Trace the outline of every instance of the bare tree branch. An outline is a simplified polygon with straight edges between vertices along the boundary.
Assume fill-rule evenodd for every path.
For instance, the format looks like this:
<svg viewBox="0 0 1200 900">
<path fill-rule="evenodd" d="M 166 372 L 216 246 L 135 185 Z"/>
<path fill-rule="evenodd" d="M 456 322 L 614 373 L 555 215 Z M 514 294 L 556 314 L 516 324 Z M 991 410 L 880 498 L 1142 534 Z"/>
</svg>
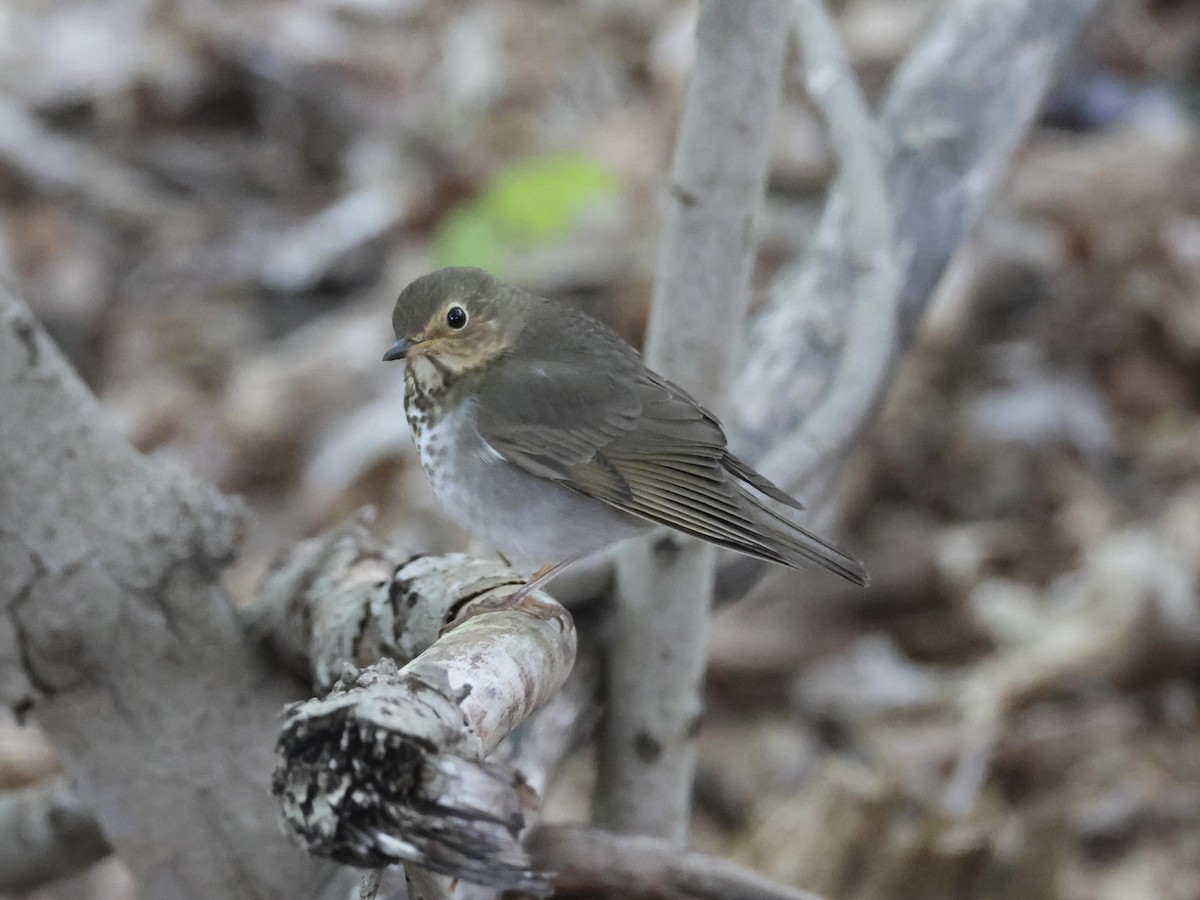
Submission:
<svg viewBox="0 0 1200 900">
<path fill-rule="evenodd" d="M 786 35 L 784 3 L 731 4 L 709 0 L 701 5 L 695 63 L 686 98 L 674 162 L 666 232 L 660 254 L 645 353 L 648 365 L 695 391 L 704 403 L 721 397 L 733 360 L 733 340 L 743 319 L 754 258 L 754 223 L 766 178 L 770 129 L 779 98 Z M 618 563 L 614 635 L 608 675 L 608 713 L 600 755 L 597 821 L 618 830 L 656 835 L 681 844 L 686 834 L 694 765 L 692 739 L 700 712 L 699 690 L 707 647 L 707 621 L 715 563 L 714 548 L 670 534 L 624 547 Z"/>
<path fill-rule="evenodd" d="M 779 884 L 741 865 L 699 853 L 682 852 L 671 842 L 643 836 L 622 836 L 583 826 L 543 825 L 534 830 L 526 844 L 537 865 L 555 873 L 554 885 L 558 896 L 593 895 L 600 892 L 623 898 L 648 897 L 657 900 L 823 900 L 818 895 Z"/>
<path fill-rule="evenodd" d="M 898 282 L 891 298 L 863 289 L 859 266 L 859 228 L 871 233 L 879 221 L 859 193 L 862 181 L 838 178 L 806 258 L 779 277 L 765 307 L 752 324 L 750 344 L 754 347 L 731 388 L 740 401 L 726 419 L 733 443 L 769 477 L 820 507 L 825 491 L 886 392 L 900 358 L 914 340 L 920 321 L 948 264 L 978 220 L 1053 83 L 1060 61 L 1098 0 L 1041 3 L 1036 0 L 999 0 L 991 3 L 947 2 L 925 37 L 898 70 L 882 109 L 879 132 L 894 223 Z M 716 594 L 725 602 L 743 596 L 766 570 L 763 564 L 743 557 L 722 561 Z M 855 161 L 831 124 L 842 171 L 851 171 Z M 822 106 L 831 123 L 851 107 Z M 893 340 L 884 343 L 878 336 L 889 321 Z M 837 516 L 821 511 L 824 525 Z"/>
<path fill-rule="evenodd" d="M 58 777 L 28 788 L 0 793 L 0 892 L 13 892 L 29 890 L 49 881 L 78 872 L 109 854 L 110 847 L 93 815 L 78 798 L 67 779 Z"/>
<path fill-rule="evenodd" d="M 844 341 L 826 391 L 796 431 L 774 446 L 762 466 L 795 491 L 805 486 L 816 468 L 834 456 L 844 454 L 864 426 L 887 385 L 890 356 L 880 349 L 896 346 L 898 277 L 893 220 L 885 183 L 878 128 L 867 107 L 834 25 L 820 0 L 793 0 L 795 33 L 803 58 L 803 75 L 808 92 L 823 114 L 839 166 L 837 184 L 846 210 L 849 287 Z M 816 278 L 817 268 L 805 268 L 803 276 Z"/>
<path fill-rule="evenodd" d="M 380 565 L 380 554 L 357 520 L 299 545 L 264 581 L 264 602 L 292 612 L 308 628 L 355 635 L 347 645 L 334 634 L 311 642 L 356 659 L 362 645 L 410 648 L 412 658 L 400 669 L 388 658 L 363 671 L 349 670 L 327 698 L 292 706 L 280 736 L 274 788 L 289 828 L 311 852 L 351 865 L 373 868 L 403 861 L 444 875 L 498 888 L 543 889 L 547 878 L 532 870 L 518 839 L 537 798 L 514 767 L 484 760 L 513 729 L 564 684 L 575 657 L 575 630 L 569 613 L 542 593 L 513 604 L 498 603 L 523 582 L 520 576 L 498 564 L 460 556 L 419 557 L 398 565 Z M 461 895 L 434 879 L 409 873 L 425 896 Z"/>
<path fill-rule="evenodd" d="M 455 872 L 497 869 L 504 878 L 507 856 L 528 862 L 516 838 L 534 811 L 531 805 L 574 742 L 595 697 L 595 662 L 572 674 L 565 689 L 554 691 L 570 665 L 575 633 L 565 612 L 542 596 L 529 597 L 523 606 L 489 613 L 490 602 L 524 581 L 497 563 L 459 556 L 395 558 L 365 527 L 370 515 L 361 514 L 292 548 L 272 565 L 248 614 L 252 629 L 299 673 L 320 678 L 349 662 L 367 667 L 387 652 L 408 665 L 401 674 L 390 661 L 347 677 L 331 698 L 293 706 L 281 740 L 299 754 L 285 757 L 278 784 L 311 849 L 359 865 L 392 862 L 370 855 L 373 840 L 383 852 L 403 841 L 422 846 L 421 862 L 462 851 L 468 860 L 453 867 Z M 70 861 L 81 867 L 109 853 L 106 842 L 81 839 L 100 827 L 62 779 L 46 797 L 41 788 L 17 793 L 11 807 L 0 806 L 0 885 L 61 877 L 69 870 L 51 863 Z M 369 827 L 370 810 L 338 791 L 338 775 L 350 771 L 382 788 L 362 794 L 384 808 L 396 765 L 413 777 L 420 771 L 436 773 L 424 795 L 407 782 L 410 817 L 395 829 Z M 413 896 L 464 900 L 497 894 L 414 868 L 409 872 Z M 442 735 L 435 743 L 407 726 L 430 726 L 429 713 L 439 710 Z M 383 763 L 373 759 L 378 744 L 353 738 L 355 722 L 388 749 Z M 513 725 L 550 691 L 554 693 L 515 734 Z M 425 824 L 435 828 L 431 851 L 419 842 Z M 378 871 L 363 880 L 367 897 L 378 888 Z M 7 866 L 5 848 L 21 853 L 22 865 Z M 308 792 L 304 779 L 320 780 L 324 786 Z M 532 882 L 504 881 L 538 887 L 545 883 L 530 875 Z M 497 751 L 490 748 L 506 734 L 510 736 Z M 468 795 L 455 794 L 454 787 L 466 785 Z M 464 671 L 477 679 L 470 691 Z M 439 630 L 458 622 L 439 641 Z M 490 752 L 490 763 L 474 763 Z M 485 798 L 481 784 L 495 789 Z M 463 810 L 461 822 L 450 811 Z"/>
<path fill-rule="evenodd" d="M 875 382 L 884 387 L 902 353 L 912 343 L 922 315 L 951 259 L 979 217 L 1041 105 L 1065 51 L 1097 0 L 1067 0 L 1049 4 L 1031 0 L 999 0 L 989 3 L 947 2 L 926 36 L 897 72 L 882 110 L 880 125 L 898 252 L 897 328 L 892 343 L 870 346 L 852 331 L 866 318 L 858 303 L 878 304 L 880 298 L 860 297 L 861 228 L 874 235 L 879 222 L 860 194 L 858 179 L 838 178 L 807 258 L 779 280 L 753 330 L 754 353 L 740 372 L 733 388 L 742 400 L 730 413 L 740 446 L 750 458 L 761 459 L 764 473 L 792 489 L 800 489 L 824 459 L 845 458 L 841 451 L 866 422 L 875 403 L 856 402 L 854 421 L 815 429 L 809 421 L 835 370 L 873 372 L 883 358 L 887 378 Z M 845 144 L 833 122 L 847 107 L 824 106 L 844 174 L 854 166 L 854 148 Z"/>
<path fill-rule="evenodd" d="M 240 528 L 239 507 L 196 479 L 147 461 L 127 445 L 21 303 L 0 285 L 0 540 L 0 699 L 19 710 L 34 709 L 109 840 L 133 871 L 146 898 L 301 898 L 314 895 L 329 874 L 290 845 L 278 828 L 268 788 L 273 743 L 270 726 L 280 706 L 294 698 L 294 684 L 273 669 L 249 646 L 218 582 L 219 572 L 236 550 Z"/>
</svg>

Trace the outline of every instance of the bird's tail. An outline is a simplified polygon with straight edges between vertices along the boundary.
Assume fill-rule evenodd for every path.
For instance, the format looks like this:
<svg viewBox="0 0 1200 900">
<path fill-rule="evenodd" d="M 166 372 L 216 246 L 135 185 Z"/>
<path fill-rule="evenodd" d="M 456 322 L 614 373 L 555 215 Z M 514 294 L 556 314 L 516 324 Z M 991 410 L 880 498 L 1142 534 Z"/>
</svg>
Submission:
<svg viewBox="0 0 1200 900">
<path fill-rule="evenodd" d="M 796 568 L 805 568 L 815 565 L 826 569 L 859 586 L 865 586 L 869 580 L 865 567 L 861 561 L 829 543 L 819 536 L 804 528 L 770 506 L 743 485 L 738 486 L 748 511 L 753 510 L 759 529 L 760 542 L 767 549 L 765 553 L 752 546 L 739 549 L 748 554 Z"/>
<path fill-rule="evenodd" d="M 784 518 L 782 527 L 763 522 L 763 533 L 770 541 L 770 549 L 778 554 L 777 560 L 767 555 L 761 557 L 796 568 L 805 568 L 814 565 L 824 568 L 859 586 L 866 586 L 870 580 L 861 561 L 827 542 L 819 536 Z M 773 522 L 783 517 L 769 510 Z M 755 556 L 754 550 L 745 550 Z"/>
</svg>

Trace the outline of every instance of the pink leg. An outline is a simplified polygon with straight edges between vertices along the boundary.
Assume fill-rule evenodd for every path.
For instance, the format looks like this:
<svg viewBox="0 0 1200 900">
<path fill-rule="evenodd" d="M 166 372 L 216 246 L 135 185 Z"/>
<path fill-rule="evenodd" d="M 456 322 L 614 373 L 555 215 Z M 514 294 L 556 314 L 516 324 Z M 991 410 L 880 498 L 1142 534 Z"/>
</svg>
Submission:
<svg viewBox="0 0 1200 900">
<path fill-rule="evenodd" d="M 461 611 L 440 630 L 444 633 L 472 616 L 487 612 L 511 608 L 542 587 L 568 567 L 583 557 L 574 556 L 552 565 L 544 566 L 532 575 L 530 579 L 518 588 L 511 594 L 498 597 L 494 596 L 482 601 L 475 601 L 468 605 L 470 611 L 465 613 Z"/>
<path fill-rule="evenodd" d="M 529 580 L 512 594 L 504 598 L 505 606 L 511 606 L 538 590 L 570 566 L 583 557 L 576 555 L 568 558 L 558 563 L 542 567 L 533 574 Z"/>
</svg>

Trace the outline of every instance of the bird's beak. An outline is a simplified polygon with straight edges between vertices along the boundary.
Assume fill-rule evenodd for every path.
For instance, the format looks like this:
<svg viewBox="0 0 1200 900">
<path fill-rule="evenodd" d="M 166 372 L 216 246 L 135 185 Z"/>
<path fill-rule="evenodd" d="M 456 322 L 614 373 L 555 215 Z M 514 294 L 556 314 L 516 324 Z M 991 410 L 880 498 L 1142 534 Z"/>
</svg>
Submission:
<svg viewBox="0 0 1200 900">
<path fill-rule="evenodd" d="M 383 355 L 383 361 L 392 361 L 406 358 L 413 347 L 419 342 L 410 340 L 406 338 L 401 338 L 394 343 Z"/>
</svg>

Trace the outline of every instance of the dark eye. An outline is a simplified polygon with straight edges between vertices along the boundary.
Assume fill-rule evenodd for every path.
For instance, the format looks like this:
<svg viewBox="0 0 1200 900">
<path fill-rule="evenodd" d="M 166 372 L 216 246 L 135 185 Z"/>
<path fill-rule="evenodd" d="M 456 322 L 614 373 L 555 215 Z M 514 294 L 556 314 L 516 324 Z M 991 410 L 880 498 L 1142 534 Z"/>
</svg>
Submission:
<svg viewBox="0 0 1200 900">
<path fill-rule="evenodd" d="M 462 307 L 454 306 L 447 311 L 446 318 L 447 323 L 450 328 L 456 330 L 462 329 L 467 323 L 468 317 L 466 312 Z"/>
</svg>

